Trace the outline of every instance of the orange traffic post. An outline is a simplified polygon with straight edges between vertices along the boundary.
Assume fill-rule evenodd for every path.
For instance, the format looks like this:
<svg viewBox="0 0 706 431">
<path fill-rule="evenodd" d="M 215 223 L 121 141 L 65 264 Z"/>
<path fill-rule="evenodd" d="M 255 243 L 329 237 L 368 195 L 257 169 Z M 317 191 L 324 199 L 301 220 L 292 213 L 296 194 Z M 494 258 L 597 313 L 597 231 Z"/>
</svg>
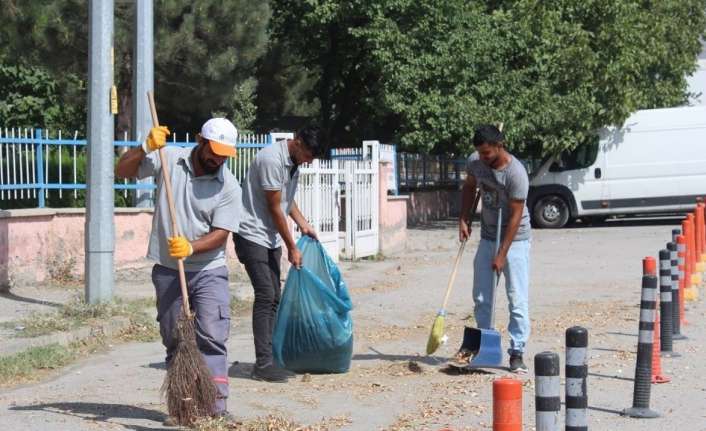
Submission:
<svg viewBox="0 0 706 431">
<path fill-rule="evenodd" d="M 694 213 L 696 225 L 696 255 L 695 259 L 696 263 L 696 273 L 700 275 L 703 274 L 706 264 L 704 264 L 704 204 L 699 202 Z"/>
<path fill-rule="evenodd" d="M 522 431 L 523 415 L 522 410 L 523 406 L 522 399 L 522 381 L 510 378 L 498 378 L 493 381 L 493 431 Z"/>
<path fill-rule="evenodd" d="M 661 356 L 660 352 L 661 348 L 660 324 L 659 301 L 659 295 L 655 295 L 657 299 L 655 307 L 655 320 L 653 334 L 653 342 L 651 376 L 651 383 L 667 383 L 671 381 L 671 378 L 662 374 L 661 363 Z"/>
<path fill-rule="evenodd" d="M 700 279 L 695 272 L 695 249 L 694 220 L 694 214 L 688 214 L 683 226 L 686 239 L 686 256 L 687 260 L 686 265 L 686 283 L 684 297 L 686 301 L 693 301 L 697 299 L 698 293 L 695 286 L 700 280 Z"/>
</svg>

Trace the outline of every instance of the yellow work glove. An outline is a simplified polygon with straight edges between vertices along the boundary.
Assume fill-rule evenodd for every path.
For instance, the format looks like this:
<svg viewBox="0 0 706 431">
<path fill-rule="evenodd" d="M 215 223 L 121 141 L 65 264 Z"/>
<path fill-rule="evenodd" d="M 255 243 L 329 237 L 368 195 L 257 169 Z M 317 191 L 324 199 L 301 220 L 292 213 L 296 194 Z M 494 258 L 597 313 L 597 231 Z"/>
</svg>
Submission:
<svg viewBox="0 0 706 431">
<path fill-rule="evenodd" d="M 168 238 L 169 252 L 170 256 L 176 259 L 180 259 L 185 258 L 193 254 L 193 249 L 191 244 L 185 237 L 181 236 Z"/>
<path fill-rule="evenodd" d="M 166 139 L 170 133 L 169 129 L 165 126 L 158 126 L 151 129 L 145 142 L 143 143 L 142 148 L 145 153 L 149 153 L 152 151 L 158 150 L 166 145 Z"/>
</svg>

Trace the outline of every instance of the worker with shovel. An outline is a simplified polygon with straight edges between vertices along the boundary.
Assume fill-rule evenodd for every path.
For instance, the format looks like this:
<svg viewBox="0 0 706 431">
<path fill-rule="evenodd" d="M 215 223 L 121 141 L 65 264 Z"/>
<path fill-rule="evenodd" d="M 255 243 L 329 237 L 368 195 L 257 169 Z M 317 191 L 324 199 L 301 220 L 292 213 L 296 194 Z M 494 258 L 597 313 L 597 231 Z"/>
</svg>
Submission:
<svg viewBox="0 0 706 431">
<path fill-rule="evenodd" d="M 287 381 L 292 374 L 278 367 L 273 360 L 272 341 L 276 314 L 281 296 L 280 271 L 281 246 L 283 241 L 287 248 L 288 260 L 295 268 L 301 267 L 302 255 L 296 246 L 288 225 L 287 215 L 295 222 L 302 234 L 317 238 L 315 231 L 302 214 L 294 200 L 299 180 L 298 166 L 324 155 L 324 148 L 319 138 L 319 129 L 309 125 L 297 132 L 294 138 L 276 142 L 260 151 L 253 161 L 243 182 L 243 219 L 238 233 L 234 235 L 235 250 L 239 260 L 243 263 L 253 286 L 255 296 L 252 320 L 256 358 L 251 377 L 257 380 L 281 383 Z"/>
<path fill-rule="evenodd" d="M 196 318 L 196 343 L 217 390 L 215 405 L 211 411 L 217 416 L 232 420 L 226 408 L 228 394 L 227 353 L 226 345 L 230 327 L 230 298 L 225 253 L 225 248 L 229 234 L 238 230 L 241 213 L 241 189 L 237 180 L 224 164 L 229 157 L 236 157 L 236 127 L 226 118 L 212 118 L 205 123 L 197 137 L 198 145 L 194 148 L 165 147 L 169 130 L 164 126 L 152 128 L 144 144 L 128 151 L 120 158 L 116 168 L 116 176 L 123 178 L 139 178 L 154 177 L 158 185 L 156 202 L 147 257 L 156 262 L 152 271 L 152 279 L 156 290 L 157 306 L 161 337 L 166 350 L 166 361 L 168 365 L 174 356 L 178 343 L 176 331 L 182 303 L 177 259 L 183 259 L 189 301 Z M 167 237 L 166 233 L 170 232 L 170 215 L 164 183 L 161 179 L 161 163 L 158 151 L 162 146 L 173 193 L 176 218 L 182 235 Z M 183 379 L 195 379 L 199 376 L 182 376 Z M 172 425 L 169 418 L 164 424 Z"/>
<path fill-rule="evenodd" d="M 510 371 L 526 374 L 527 368 L 523 361 L 523 356 L 530 331 L 529 309 L 528 304 L 529 281 L 530 221 L 526 202 L 529 186 L 528 175 L 522 163 L 505 149 L 503 133 L 494 125 L 483 125 L 476 129 L 472 140 L 476 151 L 469 159 L 467 165 L 467 176 L 462 193 L 462 215 L 459 221 L 459 237 L 462 242 L 470 236 L 471 228 L 466 219 L 478 186 L 482 200 L 481 225 L 481 238 L 474 261 L 474 278 L 473 282 L 474 314 L 479 328 L 493 328 L 495 281 L 500 273 L 504 274 L 510 314 L 508 330 L 510 336 L 509 359 Z M 458 363 L 468 363 L 476 353 L 463 345 L 454 359 Z M 467 334 L 471 328 L 466 328 Z"/>
</svg>

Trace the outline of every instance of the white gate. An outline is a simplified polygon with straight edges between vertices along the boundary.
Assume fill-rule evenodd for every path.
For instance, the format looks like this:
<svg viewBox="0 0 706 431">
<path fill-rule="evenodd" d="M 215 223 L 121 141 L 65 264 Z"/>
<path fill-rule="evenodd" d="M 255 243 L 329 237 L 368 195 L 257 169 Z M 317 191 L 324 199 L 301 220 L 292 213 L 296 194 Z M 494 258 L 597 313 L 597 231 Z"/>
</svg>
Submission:
<svg viewBox="0 0 706 431">
<path fill-rule="evenodd" d="M 372 152 L 372 158 L 367 160 L 349 160 L 343 161 L 344 166 L 346 205 L 346 217 L 345 254 L 347 258 L 354 259 L 377 255 L 379 248 L 379 197 L 378 193 L 379 183 L 379 166 L 377 152 Z"/>
<path fill-rule="evenodd" d="M 333 260 L 339 262 L 339 214 L 340 202 L 339 167 L 338 160 L 322 160 L 316 159 L 311 163 L 300 167 L 299 183 L 295 200 L 301 211 L 316 231 L 320 241 Z"/>
</svg>

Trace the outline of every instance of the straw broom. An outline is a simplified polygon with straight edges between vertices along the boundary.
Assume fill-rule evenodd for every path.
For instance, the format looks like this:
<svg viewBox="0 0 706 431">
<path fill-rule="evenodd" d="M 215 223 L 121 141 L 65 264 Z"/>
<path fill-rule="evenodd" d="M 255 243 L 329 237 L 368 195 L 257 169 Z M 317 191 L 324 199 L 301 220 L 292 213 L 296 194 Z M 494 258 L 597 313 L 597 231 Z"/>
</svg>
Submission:
<svg viewBox="0 0 706 431">
<path fill-rule="evenodd" d="M 182 300 L 182 312 L 177 322 L 174 334 L 177 346 L 169 365 L 161 390 L 166 396 L 169 415 L 174 418 L 179 425 L 191 425 L 198 417 L 212 416 L 217 393 L 217 389 L 212 380 L 210 371 L 207 367 L 196 343 L 196 332 L 194 315 L 191 311 L 189 303 L 183 259 L 177 259 Z M 172 236 L 178 236 L 180 232 L 177 221 L 167 160 L 162 147 L 159 152 L 163 183 L 166 193 L 171 221 L 171 230 Z M 159 125 L 153 93 L 148 91 L 148 97 L 153 124 L 156 128 Z"/>
</svg>

